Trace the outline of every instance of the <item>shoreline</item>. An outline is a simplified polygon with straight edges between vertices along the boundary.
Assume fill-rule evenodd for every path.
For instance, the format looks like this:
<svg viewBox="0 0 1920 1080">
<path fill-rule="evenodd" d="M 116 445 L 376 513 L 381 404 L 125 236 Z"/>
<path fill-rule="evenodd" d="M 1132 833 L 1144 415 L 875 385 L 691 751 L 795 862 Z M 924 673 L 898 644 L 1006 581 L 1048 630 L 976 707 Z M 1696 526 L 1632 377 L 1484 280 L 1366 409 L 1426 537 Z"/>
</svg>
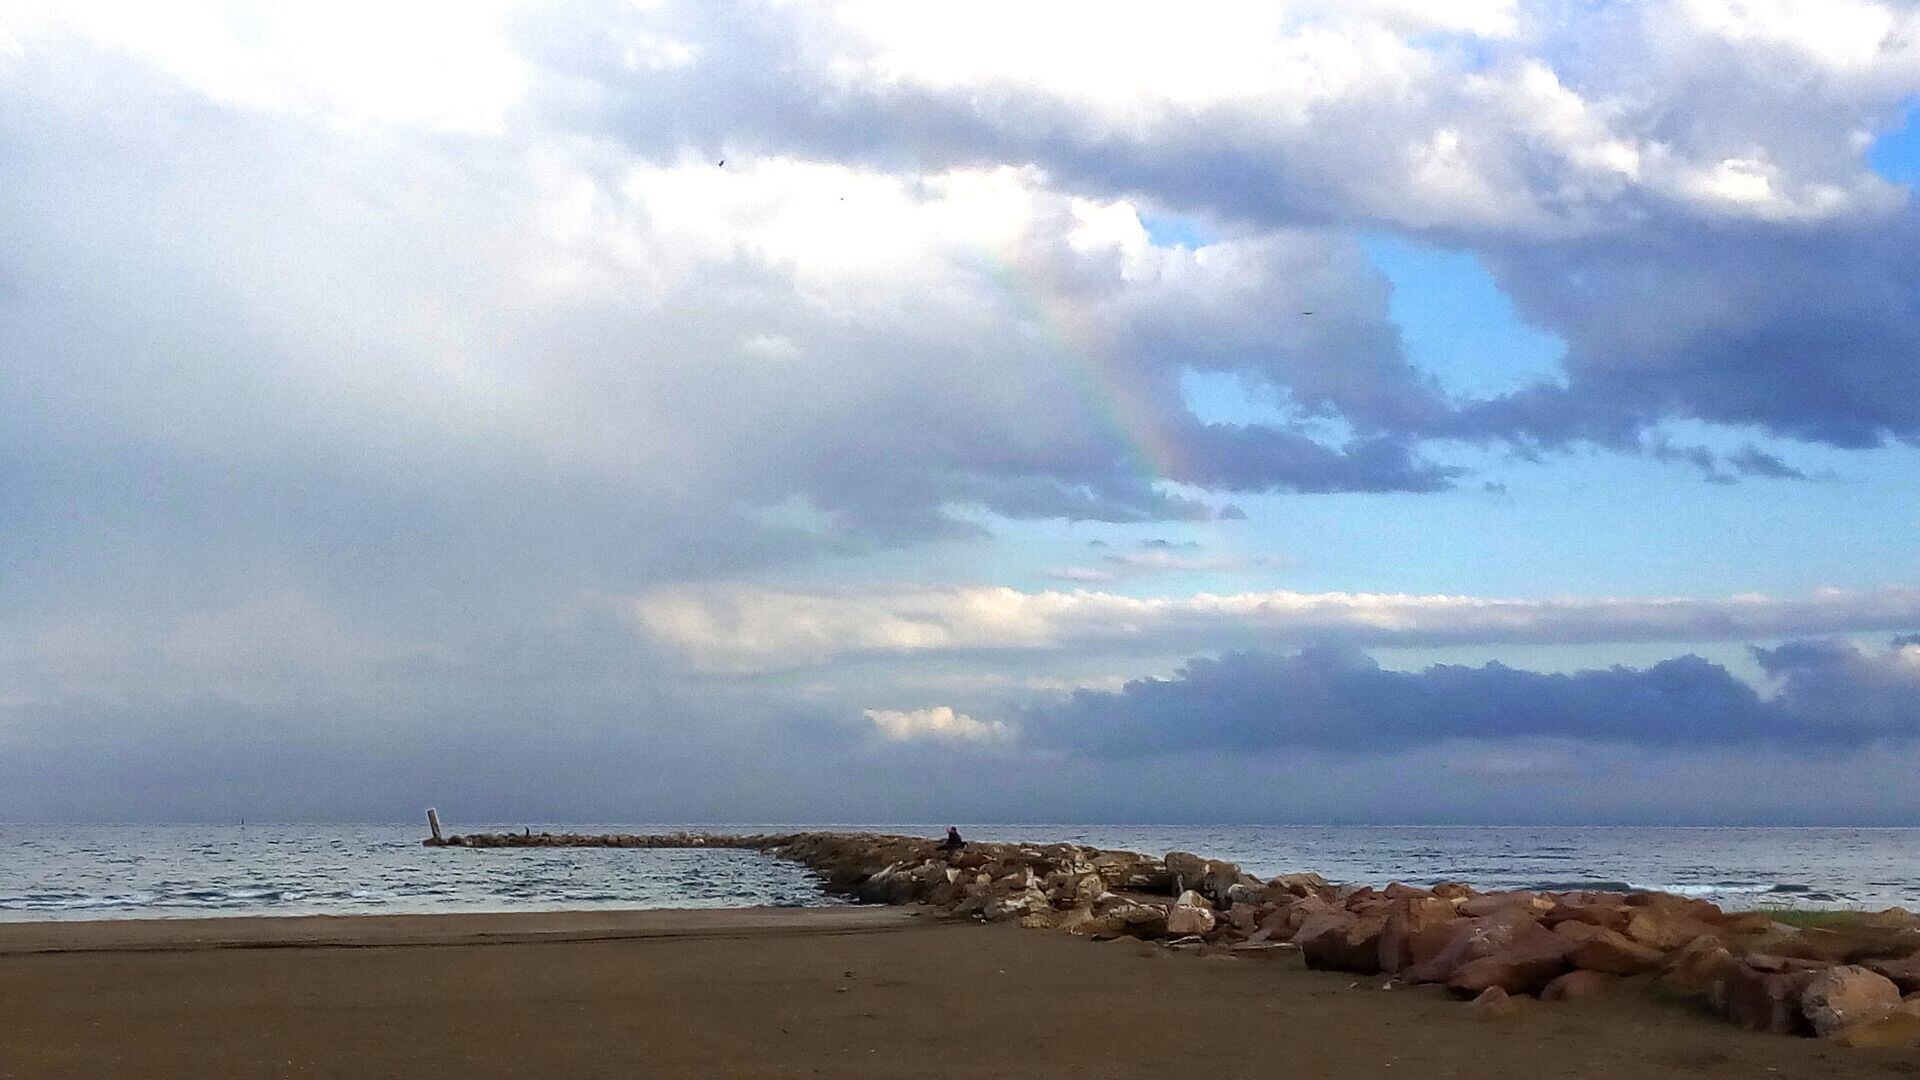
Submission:
<svg viewBox="0 0 1920 1080">
<path fill-rule="evenodd" d="M 1390 985 L 1441 985 L 1485 1014 L 1508 1010 L 1517 996 L 1559 1002 L 1607 993 L 1630 979 L 1656 977 L 1664 992 L 1700 1003 L 1751 1032 L 1824 1036 L 1849 1047 L 1920 1047 L 1920 916 L 1899 907 L 1844 920 L 1784 922 L 1761 910 L 1729 912 L 1706 900 L 1663 892 L 1574 890 L 1479 890 L 1459 880 L 1425 886 L 1335 884 L 1310 871 L 1260 879 L 1233 863 L 1176 850 L 1160 857 L 1069 843 L 1010 844 L 870 833 L 703 834 L 445 834 L 430 808 L 428 848 L 747 848 L 801 865 L 823 879 L 827 891 L 874 903 L 926 905 L 949 914 L 1101 941 L 1128 938 L 1204 952 L 1297 949 L 1309 968 L 1388 977 Z"/>
<path fill-rule="evenodd" d="M 848 1074 L 944 1077 L 1392 1076 L 1524 1080 L 1542 1077 L 1828 1080 L 1839 1071 L 1868 1080 L 1911 1075 L 1912 1055 L 1757 1035 L 1664 1000 L 1646 978 L 1568 1006 L 1531 1002 L 1482 1022 L 1440 990 L 1306 968 L 1294 949 L 1248 954 L 1184 951 L 1123 937 L 1102 943 L 935 915 L 912 907 L 604 913 L 306 917 L 283 920 L 273 948 L 217 944 L 248 919 L 145 920 L 129 941 L 108 922 L 64 927 L 96 947 L 67 952 L 5 951 L 19 927 L 0 928 L 0 999 L 8 1002 L 8 1036 L 0 1073 L 6 1080 L 294 1076 L 548 1076 L 771 1077 Z M 327 939 L 287 940 L 323 922 Z M 436 940 L 400 940 L 394 923 Z"/>
<path fill-rule="evenodd" d="M 101 952 L 178 952 L 251 949 L 429 947 L 702 938 L 881 932 L 938 913 L 911 907 L 837 904 L 806 907 L 594 909 L 376 914 L 251 915 L 16 922 L 0 923 L 0 957 Z"/>
<path fill-rule="evenodd" d="M 93 972 L 92 993 L 142 985 L 189 1011 L 172 1014 L 174 1029 L 221 1018 L 258 1023 L 220 992 L 238 974 L 258 979 L 270 1001 L 290 979 L 304 999 L 351 1016 L 430 972 L 435 1000 L 416 1010 L 585 1010 L 579 980 L 616 1000 L 651 993 L 649 966 L 661 964 L 696 1002 L 742 979 L 802 980 L 796 1002 L 857 989 L 807 981 L 848 954 L 927 976 L 935 1012 L 901 1017 L 938 1044 L 941 1023 L 975 1025 L 999 994 L 1029 995 L 1050 986 L 1065 999 L 1029 1000 L 1028 1009 L 1100 1012 L 1116 988 L 1146 995 L 1142 1023 L 1204 1028 L 1225 1023 L 1217 995 L 1244 992 L 1253 1011 L 1324 1012 L 1323 995 L 1365 989 L 1389 1011 L 1333 1009 L 1316 1022 L 1351 1027 L 1364 1015 L 1371 1040 L 1407 1023 L 1430 1024 L 1419 1045 L 1449 1045 L 1468 1062 L 1514 1039 L 1473 1022 L 1517 1018 L 1618 1047 L 1623 1061 L 1645 1048 L 1604 1026 L 1612 1016 L 1693 1038 L 1701 1024 L 1776 1044 L 1782 1062 L 1845 1054 L 1850 1068 L 1888 1052 L 1909 1067 L 1920 1044 L 1920 918 L 1898 909 L 1856 919 L 1810 918 L 1795 926 L 1763 912 L 1727 912 L 1706 901 L 1661 892 L 1478 890 L 1464 883 L 1339 885 L 1306 871 L 1261 880 L 1231 863 L 1179 851 L 1157 856 L 1064 843 L 966 843 L 957 848 L 926 837 L 857 833 L 579 835 L 525 832 L 428 838 L 428 849 L 591 848 L 747 849 L 806 868 L 826 893 L 865 902 L 785 907 L 681 907 L 138 918 L 0 923 L 0 999 L 60 999 L 61 980 Z M 512 979 L 474 1001 L 464 973 L 506 966 L 562 989 L 565 1008 Z M 1191 1000 L 1173 1004 L 1152 977 L 1175 969 L 1192 975 Z M 943 983 L 948 972 L 992 957 L 994 978 Z M 1116 957 L 1201 966 L 1110 970 Z M 755 1016 L 708 1018 L 740 1039 Z M 312 1039 L 315 1030 L 289 1020 L 284 1038 Z M 1660 1075 L 1643 1059 L 1631 1070 L 1593 1076 Z M 70 1018 L 49 1012 L 40 1021 L 56 1028 Z M 1780 1034 L 1821 1034 L 1831 1039 L 1774 1039 Z M 1254 1029 L 1215 1033 L 1246 1041 Z M 202 1061 L 196 1074 L 223 1075 Z"/>
</svg>

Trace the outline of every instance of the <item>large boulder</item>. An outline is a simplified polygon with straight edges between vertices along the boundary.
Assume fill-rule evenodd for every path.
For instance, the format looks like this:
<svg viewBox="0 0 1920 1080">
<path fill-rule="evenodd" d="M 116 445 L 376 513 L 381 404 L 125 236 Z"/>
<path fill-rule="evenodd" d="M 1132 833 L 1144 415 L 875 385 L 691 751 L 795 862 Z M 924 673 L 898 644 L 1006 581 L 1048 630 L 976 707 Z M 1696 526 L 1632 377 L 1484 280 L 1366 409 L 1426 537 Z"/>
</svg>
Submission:
<svg viewBox="0 0 1920 1080">
<path fill-rule="evenodd" d="M 1131 936 L 1150 939 L 1162 937 L 1167 933 L 1168 909 L 1156 904 L 1144 904 L 1122 900 L 1096 908 L 1095 924 L 1086 932 L 1098 936 Z"/>
<path fill-rule="evenodd" d="M 1459 905 L 1460 914 L 1472 917 L 1481 917 L 1494 915 L 1511 910 L 1517 910 L 1533 915 L 1539 915 L 1552 910 L 1556 903 L 1551 897 L 1538 893 L 1526 891 L 1508 891 L 1510 892 L 1487 893 L 1465 899 Z"/>
<path fill-rule="evenodd" d="M 1429 933 L 1438 927 L 1461 918 L 1454 904 L 1447 900 L 1428 894 L 1395 900 L 1389 907 L 1378 943 L 1379 969 L 1388 973 L 1399 973 L 1421 958 L 1415 945 L 1423 933 Z"/>
<path fill-rule="evenodd" d="M 1897 959 L 1879 959 L 1866 961 L 1865 966 L 1893 981 L 1903 993 L 1911 993 L 1920 992 L 1920 952 Z"/>
<path fill-rule="evenodd" d="M 1835 1036 L 1837 1041 L 1846 1046 L 1860 1048 L 1912 1048 L 1920 1045 L 1920 1007 L 1920 1003 L 1909 1003 L 1877 1020 L 1868 1021 L 1849 1028 Z"/>
<path fill-rule="evenodd" d="M 1051 921 L 1051 928 L 1077 934 L 1095 934 L 1098 930 L 1096 917 L 1090 907 L 1082 906 L 1055 913 Z"/>
<path fill-rule="evenodd" d="M 1231 903 L 1230 890 L 1236 885 L 1261 886 L 1259 880 L 1245 874 L 1233 863 L 1209 859 L 1185 852 L 1169 852 L 1163 861 L 1177 888 L 1194 891 L 1218 905 Z"/>
<path fill-rule="evenodd" d="M 932 886 L 925 895 L 924 902 L 930 905 L 941 908 L 951 908 L 958 900 L 960 895 L 954 886 L 949 883 L 940 883 Z"/>
<path fill-rule="evenodd" d="M 1703 936 L 1667 956 L 1665 972 L 1661 976 L 1661 984 L 1668 989 L 1683 993 L 1712 996 L 1723 988 L 1725 975 L 1737 962 L 1728 949 L 1716 939 Z"/>
<path fill-rule="evenodd" d="M 1867 914 L 1861 920 L 1863 925 L 1884 929 L 1901 929 L 1920 932 L 1920 913 L 1903 908 L 1893 907 Z"/>
<path fill-rule="evenodd" d="M 1294 872 L 1273 877 L 1268 883 L 1270 889 L 1286 892 L 1299 897 L 1315 896 L 1331 891 L 1331 885 L 1320 875 L 1313 872 Z"/>
<path fill-rule="evenodd" d="M 1832 968 L 1814 975 L 1802 992 L 1802 1009 L 1816 1034 L 1823 1036 L 1835 1035 L 1850 1027 L 1883 1018 L 1901 1005 L 1899 988 L 1889 979 L 1863 966 L 1847 965 Z"/>
<path fill-rule="evenodd" d="M 1617 932 L 1583 921 L 1567 921 L 1554 926 L 1554 932 L 1575 944 L 1567 959 L 1573 966 L 1583 970 L 1618 975 L 1632 975 L 1652 970 L 1661 965 L 1666 955 L 1659 950 L 1636 942 Z"/>
<path fill-rule="evenodd" d="M 1590 902 L 1584 899 L 1576 900 L 1563 898 L 1562 902 L 1542 917 L 1544 922 L 1554 927 L 1567 922 L 1585 923 L 1618 932 L 1624 932 L 1633 912 L 1620 902 Z"/>
<path fill-rule="evenodd" d="M 1567 956 L 1575 946 L 1573 942 L 1534 923 L 1522 925 L 1504 947 L 1457 967 L 1447 981 L 1448 989 L 1459 996 L 1472 997 L 1495 985 L 1509 994 L 1537 994 L 1567 969 Z"/>
<path fill-rule="evenodd" d="M 1166 926 L 1167 933 L 1174 936 L 1203 935 L 1212 931 L 1217 923 L 1213 909 L 1204 898 L 1194 891 L 1189 890 L 1182 893 L 1168 910 Z"/>
<path fill-rule="evenodd" d="M 1772 916 L 1764 912 L 1743 912 L 1725 915 L 1717 920 L 1718 931 L 1724 935 L 1741 935 L 1764 934 L 1775 930 L 1778 924 Z"/>
<path fill-rule="evenodd" d="M 979 913 L 985 921 L 995 922 L 1019 919 L 1037 912 L 1051 912 L 1051 906 L 1047 896 L 1036 888 L 1031 888 L 1025 891 L 1008 895 L 991 895 L 982 906 Z"/>
<path fill-rule="evenodd" d="M 1776 1034 L 1798 1034 L 1810 1030 L 1802 1005 L 1802 995 L 1817 973 L 1806 971 L 1767 972 L 1745 963 L 1736 963 L 1724 973 L 1719 991 L 1715 995 L 1728 1018 L 1748 1030 Z"/>
<path fill-rule="evenodd" d="M 1007 871 L 993 881 L 993 887 L 998 895 L 1007 896 L 1024 893 L 1040 885 L 1040 880 L 1030 866 L 1020 866 Z"/>
<path fill-rule="evenodd" d="M 1255 881 L 1250 883 L 1243 881 L 1231 885 L 1227 892 L 1227 903 L 1236 906 L 1245 904 L 1268 905 L 1272 903 L 1269 886 Z M 1293 899 L 1290 894 L 1284 894 L 1289 899 Z"/>
<path fill-rule="evenodd" d="M 1248 890 L 1264 890 L 1264 885 L 1260 880 L 1244 872 L 1237 864 L 1216 860 L 1210 860 L 1198 890 L 1219 906 L 1227 906 L 1234 902 L 1235 889 L 1240 889 L 1243 895 L 1249 895 Z"/>
<path fill-rule="evenodd" d="M 1741 960 L 1745 965 L 1760 971 L 1773 973 L 1786 972 L 1821 972 L 1834 965 L 1824 960 L 1804 957 L 1753 952 L 1745 955 Z"/>
<path fill-rule="evenodd" d="M 1344 913 L 1344 909 L 1317 896 L 1314 896 L 1279 905 L 1260 920 L 1259 928 L 1271 931 L 1276 939 L 1291 939 L 1313 916 L 1331 913 Z"/>
<path fill-rule="evenodd" d="M 1492 916 L 1458 919 L 1436 925 L 1414 935 L 1410 949 L 1411 962 L 1400 974 L 1410 982 L 1447 982 L 1462 965 L 1502 950 L 1523 934 L 1532 933 L 1552 934 L 1530 916 L 1516 910 L 1509 909 Z"/>
<path fill-rule="evenodd" d="M 1196 888 L 1205 874 L 1209 860 L 1196 854 L 1180 851 L 1167 852 L 1163 859 L 1164 864 L 1169 874 L 1186 889 Z"/>
<path fill-rule="evenodd" d="M 1379 891 L 1368 885 L 1344 884 L 1334 888 L 1332 898 L 1337 903 L 1351 910 L 1357 910 L 1361 907 L 1382 898 Z"/>
<path fill-rule="evenodd" d="M 1227 922 L 1242 935 L 1250 935 L 1259 931 L 1261 927 L 1261 921 L 1273 911 L 1269 905 L 1245 902 L 1235 902 L 1227 911 Z"/>
<path fill-rule="evenodd" d="M 1069 891 L 1072 905 L 1090 907 L 1107 893 L 1105 881 L 1098 873 L 1084 873 L 1074 876 Z"/>
<path fill-rule="evenodd" d="M 1093 872 L 1099 875 L 1110 889 L 1156 893 L 1171 892 L 1171 878 L 1163 861 L 1129 853 L 1115 852 L 1103 852 L 1090 859 Z"/>
<path fill-rule="evenodd" d="M 1315 915 L 1305 922 L 1291 940 L 1300 948 L 1308 968 L 1348 971 L 1366 974 L 1379 972 L 1379 940 L 1387 921 L 1381 916 L 1364 917 L 1336 909 Z"/>
<path fill-rule="evenodd" d="M 1725 913 L 1716 905 L 1706 900 L 1659 892 L 1636 892 L 1625 895 L 1624 902 L 1627 906 L 1645 909 L 1656 908 L 1681 913 L 1698 920 L 1714 923 L 1725 917 Z"/>
<path fill-rule="evenodd" d="M 1643 906 L 1631 915 L 1624 930 L 1627 937 L 1660 950 L 1670 950 L 1679 948 L 1698 938 L 1716 934 L 1716 925 L 1697 916 L 1683 906 Z"/>
</svg>

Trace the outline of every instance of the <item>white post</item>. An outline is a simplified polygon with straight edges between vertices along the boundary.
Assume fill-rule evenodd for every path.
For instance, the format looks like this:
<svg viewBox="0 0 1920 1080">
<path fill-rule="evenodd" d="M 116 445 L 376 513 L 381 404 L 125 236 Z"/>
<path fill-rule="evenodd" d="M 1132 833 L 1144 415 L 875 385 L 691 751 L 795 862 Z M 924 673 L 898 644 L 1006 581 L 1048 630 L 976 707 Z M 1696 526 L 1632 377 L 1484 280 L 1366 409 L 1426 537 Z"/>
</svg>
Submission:
<svg viewBox="0 0 1920 1080">
<path fill-rule="evenodd" d="M 426 812 L 433 840 L 437 843 L 444 841 L 437 811 L 433 808 L 428 808 Z"/>
</svg>

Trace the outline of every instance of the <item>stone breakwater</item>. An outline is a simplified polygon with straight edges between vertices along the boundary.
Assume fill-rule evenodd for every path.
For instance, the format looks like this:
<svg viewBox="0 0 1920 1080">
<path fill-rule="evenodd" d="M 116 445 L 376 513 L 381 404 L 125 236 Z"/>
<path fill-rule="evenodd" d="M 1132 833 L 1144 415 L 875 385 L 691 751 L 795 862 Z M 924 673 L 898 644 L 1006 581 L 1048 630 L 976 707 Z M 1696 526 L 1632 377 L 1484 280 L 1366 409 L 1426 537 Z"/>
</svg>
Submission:
<svg viewBox="0 0 1920 1080">
<path fill-rule="evenodd" d="M 1484 1016 L 1500 1015 L 1524 996 L 1564 1002 L 1636 982 L 1697 1001 L 1750 1030 L 1829 1037 L 1854 1046 L 1920 1046 L 1920 916 L 1898 909 L 1854 917 L 1830 927 L 1795 928 L 1764 912 L 1727 912 L 1706 901 L 1657 892 L 1481 892 L 1468 885 L 1335 885 L 1310 872 L 1262 880 L 1229 863 L 1177 851 L 1160 857 L 1067 844 L 969 843 L 957 851 L 925 838 L 858 833 L 591 835 L 530 833 L 429 838 L 427 846 L 528 847 L 744 848 L 795 861 L 820 874 L 829 890 L 868 902 L 929 905 L 957 916 L 1102 939 L 1131 937 L 1182 949 L 1254 956 L 1297 950 L 1307 966 L 1415 984 L 1442 984 Z"/>
</svg>

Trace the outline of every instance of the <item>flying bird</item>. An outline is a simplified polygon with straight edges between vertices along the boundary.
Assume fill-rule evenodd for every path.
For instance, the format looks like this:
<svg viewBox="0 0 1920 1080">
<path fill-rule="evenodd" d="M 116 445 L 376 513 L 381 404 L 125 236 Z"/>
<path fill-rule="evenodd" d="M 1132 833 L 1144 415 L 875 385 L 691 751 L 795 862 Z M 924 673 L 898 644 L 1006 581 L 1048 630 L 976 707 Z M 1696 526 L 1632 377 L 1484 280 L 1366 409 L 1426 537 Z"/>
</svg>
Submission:
<svg viewBox="0 0 1920 1080">
<path fill-rule="evenodd" d="M 718 167 L 723 167 L 726 163 L 726 159 L 722 158 L 717 162 Z"/>
</svg>

